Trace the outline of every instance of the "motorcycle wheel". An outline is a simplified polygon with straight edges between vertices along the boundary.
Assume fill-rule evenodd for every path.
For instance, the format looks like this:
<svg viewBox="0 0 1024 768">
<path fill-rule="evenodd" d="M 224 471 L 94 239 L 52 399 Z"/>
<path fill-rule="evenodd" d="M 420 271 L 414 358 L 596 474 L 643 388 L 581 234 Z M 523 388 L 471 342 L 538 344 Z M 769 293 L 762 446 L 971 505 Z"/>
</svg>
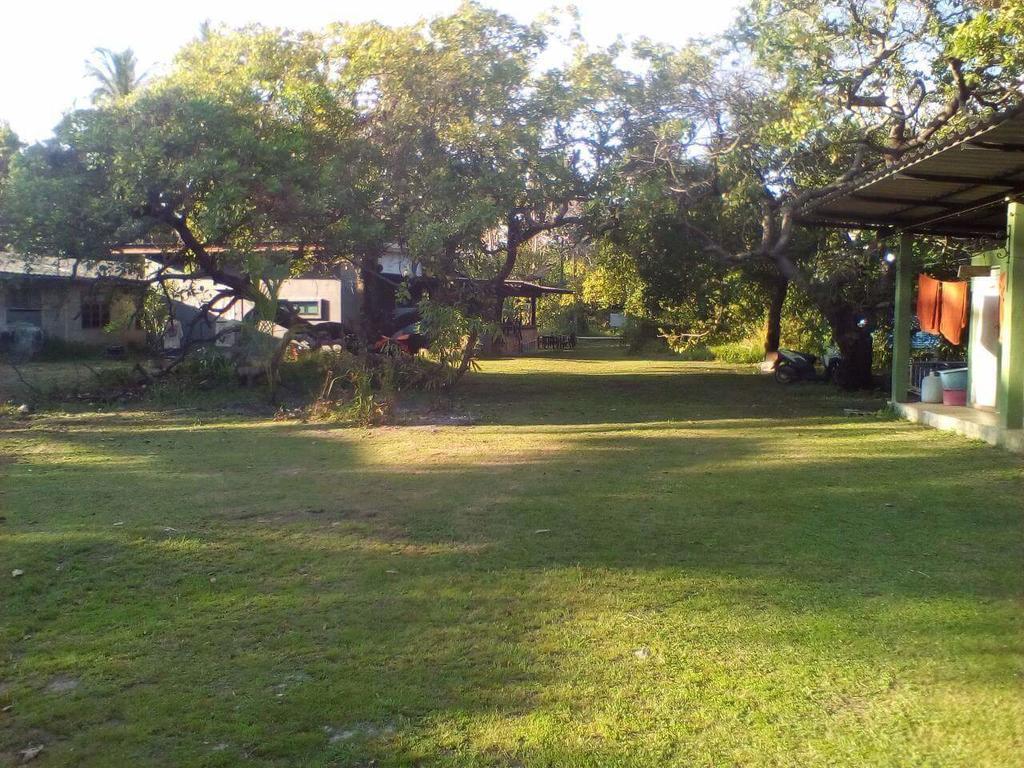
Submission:
<svg viewBox="0 0 1024 768">
<path fill-rule="evenodd" d="M 790 384 L 799 380 L 800 376 L 799 372 L 792 364 L 786 363 L 782 363 L 776 367 L 774 374 L 776 381 L 783 384 Z"/>
</svg>

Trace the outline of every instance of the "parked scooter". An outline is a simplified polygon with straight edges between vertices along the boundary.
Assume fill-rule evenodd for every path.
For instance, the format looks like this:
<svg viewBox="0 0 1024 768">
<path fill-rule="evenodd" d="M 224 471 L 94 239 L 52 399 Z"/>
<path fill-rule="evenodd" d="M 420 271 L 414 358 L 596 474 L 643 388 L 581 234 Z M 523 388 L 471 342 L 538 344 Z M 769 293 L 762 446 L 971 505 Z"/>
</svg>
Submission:
<svg viewBox="0 0 1024 768">
<path fill-rule="evenodd" d="M 838 354 L 827 354 L 821 360 L 815 355 L 808 353 L 779 348 L 774 367 L 774 374 L 776 381 L 785 384 L 789 384 L 801 381 L 827 382 L 832 381 L 838 368 L 841 364 L 842 360 Z"/>
</svg>

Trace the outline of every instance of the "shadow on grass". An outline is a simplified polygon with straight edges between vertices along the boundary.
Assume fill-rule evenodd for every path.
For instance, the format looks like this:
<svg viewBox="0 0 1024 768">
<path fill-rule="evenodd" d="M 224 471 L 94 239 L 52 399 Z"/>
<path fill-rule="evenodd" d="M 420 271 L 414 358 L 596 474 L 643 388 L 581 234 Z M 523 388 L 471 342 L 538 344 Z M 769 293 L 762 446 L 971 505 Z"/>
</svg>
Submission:
<svg viewBox="0 0 1024 768">
<path fill-rule="evenodd" d="M 556 360 L 533 358 L 492 363 L 481 373 L 468 378 L 459 393 L 459 399 L 488 422 L 514 425 L 622 422 L 631 424 L 678 419 L 707 420 L 768 417 L 779 419 L 841 414 L 844 407 L 874 410 L 884 405 L 884 398 L 870 393 L 845 393 L 825 384 L 780 385 L 768 376 L 756 375 L 750 367 L 724 366 L 716 364 L 683 362 L 673 358 L 646 360 L 639 370 L 630 369 L 631 360 L 616 352 L 605 358 Z"/>
<path fill-rule="evenodd" d="M 675 657 L 696 652 L 697 699 L 677 708 L 711 707 L 722 724 L 697 730 L 723 760 L 757 729 L 740 717 L 746 706 L 771 714 L 777 706 L 823 729 L 833 726 L 827 707 L 805 711 L 806 669 L 825 669 L 827 701 L 854 700 L 912 665 L 954 664 L 978 686 L 1006 693 L 1008 664 L 1020 647 L 1021 543 L 1020 462 L 997 451 L 901 425 L 826 417 L 823 403 L 755 398 L 764 415 L 751 415 L 735 402 L 762 380 L 722 374 L 651 375 L 638 384 L 610 377 L 558 376 L 552 390 L 532 389 L 538 412 L 520 416 L 501 407 L 519 379 L 486 390 L 483 376 L 467 396 L 486 416 L 476 428 L 345 430 L 282 423 L 105 417 L 19 432 L 15 464 L 6 467 L 4 562 L 29 564 L 25 577 L 0 585 L 6 617 L 1 643 L 17 708 L 0 730 L 0 749 L 18 749 L 23 732 L 45 730 L 54 759 L 99 764 L 131 759 L 170 764 L 218 764 L 208 745 L 226 743 L 222 761 L 413 764 L 511 764 L 517 755 L 562 765 L 628 762 L 649 739 L 623 728 L 619 743 L 577 743 L 543 730 L 598 717 L 606 695 L 643 703 L 656 694 L 634 690 L 637 645 Z M 81 676 L 81 689 L 64 698 L 38 694 L 53 675 Z M 672 731 L 658 732 L 664 755 L 688 755 Z M 744 686 L 763 691 L 754 703 L 738 701 Z M 605 425 L 593 414 L 622 406 Z M 689 394 L 660 391 L 672 382 Z"/>
</svg>

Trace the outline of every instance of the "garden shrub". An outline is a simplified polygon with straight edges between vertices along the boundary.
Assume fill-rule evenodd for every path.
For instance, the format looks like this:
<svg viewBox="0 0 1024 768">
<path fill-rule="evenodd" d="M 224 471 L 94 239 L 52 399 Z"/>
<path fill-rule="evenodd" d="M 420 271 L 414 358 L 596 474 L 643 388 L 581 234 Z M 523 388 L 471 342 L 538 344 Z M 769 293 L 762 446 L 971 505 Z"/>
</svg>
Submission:
<svg viewBox="0 0 1024 768">
<path fill-rule="evenodd" d="M 165 405 L 179 405 L 197 398 L 202 393 L 207 393 L 213 389 L 235 388 L 238 384 L 235 365 L 230 356 L 221 350 L 213 347 L 202 347 L 190 353 L 187 357 L 164 374 L 157 374 L 148 386 L 146 396 L 151 401 Z"/>
<path fill-rule="evenodd" d="M 713 359 L 722 362 L 736 364 L 756 364 L 761 362 L 765 357 L 763 340 L 758 338 L 748 338 L 742 340 L 712 345 L 708 347 Z"/>
<path fill-rule="evenodd" d="M 388 423 L 392 418 L 400 393 L 409 390 L 440 390 L 448 379 L 450 368 L 420 355 L 411 355 L 395 350 L 357 355 L 345 350 L 315 350 L 291 365 L 314 366 L 320 378 L 319 392 L 305 410 L 305 417 L 317 421 L 330 421 L 368 426 Z"/>
</svg>

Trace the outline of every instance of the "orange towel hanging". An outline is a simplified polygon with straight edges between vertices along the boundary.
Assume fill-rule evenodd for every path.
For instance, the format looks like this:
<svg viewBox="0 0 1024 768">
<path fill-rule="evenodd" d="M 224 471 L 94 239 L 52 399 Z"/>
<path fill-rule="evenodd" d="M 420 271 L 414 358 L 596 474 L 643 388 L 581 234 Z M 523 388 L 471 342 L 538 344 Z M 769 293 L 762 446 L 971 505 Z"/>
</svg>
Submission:
<svg viewBox="0 0 1024 768">
<path fill-rule="evenodd" d="M 921 273 L 918 278 L 917 316 L 922 331 L 934 334 L 939 332 L 941 305 L 941 295 L 942 285 L 940 281 Z"/>
<path fill-rule="evenodd" d="M 939 331 L 950 343 L 957 345 L 961 344 L 963 331 L 967 327 L 969 298 L 969 284 L 965 281 L 943 281 L 941 285 L 941 305 L 939 325 Z"/>
</svg>

